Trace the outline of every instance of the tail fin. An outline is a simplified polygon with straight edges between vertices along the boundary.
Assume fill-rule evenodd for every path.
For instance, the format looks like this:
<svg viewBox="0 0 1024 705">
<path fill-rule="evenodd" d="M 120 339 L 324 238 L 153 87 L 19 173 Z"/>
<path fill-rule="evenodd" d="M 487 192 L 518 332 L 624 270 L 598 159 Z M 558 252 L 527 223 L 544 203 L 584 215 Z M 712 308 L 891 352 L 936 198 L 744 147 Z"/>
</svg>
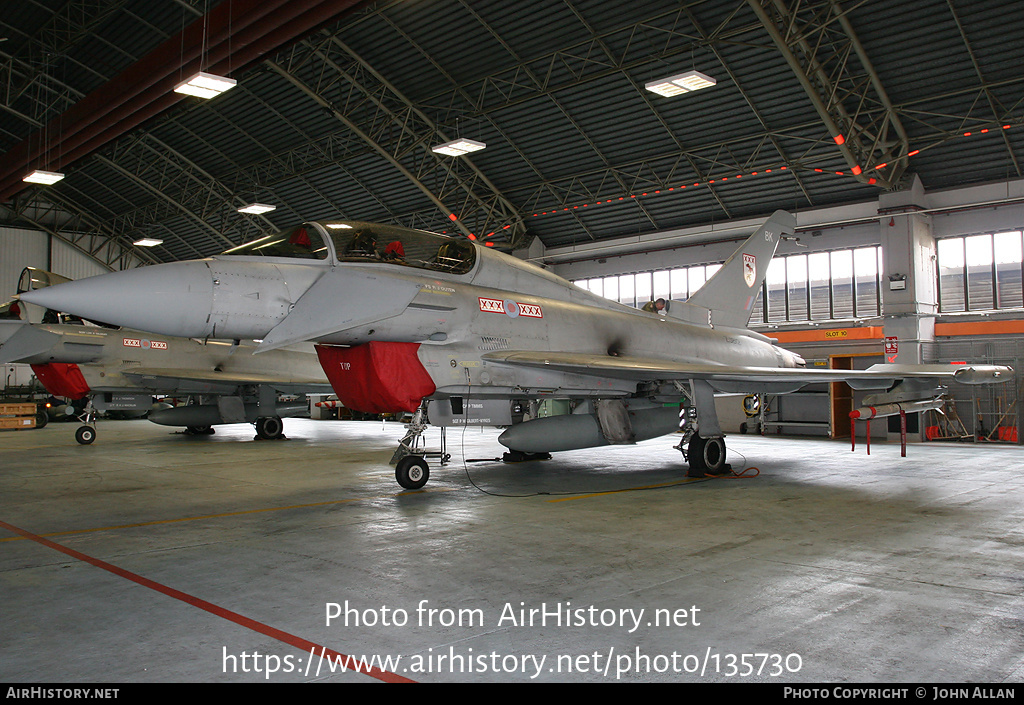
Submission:
<svg viewBox="0 0 1024 705">
<path fill-rule="evenodd" d="M 698 291 L 689 298 L 683 308 L 688 309 L 683 317 L 698 322 L 710 321 L 712 325 L 735 328 L 746 328 L 753 305 L 761 288 L 769 264 L 783 234 L 793 235 L 797 221 L 792 214 L 779 209 L 742 244 L 723 265 Z M 691 307 L 697 307 L 705 312 L 697 311 Z"/>
</svg>

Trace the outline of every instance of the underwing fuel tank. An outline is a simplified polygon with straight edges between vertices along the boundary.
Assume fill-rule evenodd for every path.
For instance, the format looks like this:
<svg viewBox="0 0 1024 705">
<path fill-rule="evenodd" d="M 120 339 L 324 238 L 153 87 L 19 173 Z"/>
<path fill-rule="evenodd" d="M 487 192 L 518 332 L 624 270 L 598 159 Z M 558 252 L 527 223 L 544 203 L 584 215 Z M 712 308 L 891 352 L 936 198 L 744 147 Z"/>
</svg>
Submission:
<svg viewBox="0 0 1024 705">
<path fill-rule="evenodd" d="M 201 405 L 189 405 L 151 411 L 147 417 L 150 421 L 159 425 L 180 427 L 197 426 L 209 426 L 241 422 L 241 419 L 226 419 L 217 404 L 203 404 Z M 296 404 L 277 404 L 274 410 L 276 416 L 287 417 L 298 415 L 308 411 L 308 403 L 298 403 Z M 244 422 L 254 423 L 258 417 L 266 415 L 265 411 L 261 413 L 256 403 L 244 404 Z"/>
<path fill-rule="evenodd" d="M 678 406 L 664 407 L 627 409 L 628 428 L 601 414 L 572 414 L 535 419 L 514 425 L 499 436 L 499 442 L 510 449 L 527 453 L 539 453 L 572 450 L 616 444 L 629 444 L 660 437 L 678 430 L 680 421 Z"/>
</svg>

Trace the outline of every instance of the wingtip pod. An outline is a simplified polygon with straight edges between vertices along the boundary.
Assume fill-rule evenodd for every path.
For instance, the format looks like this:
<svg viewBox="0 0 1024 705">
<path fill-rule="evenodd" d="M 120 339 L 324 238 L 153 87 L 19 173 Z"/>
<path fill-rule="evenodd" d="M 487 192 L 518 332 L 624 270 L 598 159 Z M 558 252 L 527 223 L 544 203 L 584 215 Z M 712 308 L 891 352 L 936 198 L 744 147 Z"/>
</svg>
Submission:
<svg viewBox="0 0 1024 705">
<path fill-rule="evenodd" d="M 951 378 L 955 381 L 963 384 L 974 385 L 1000 383 L 1010 381 L 1014 375 L 1014 368 L 997 365 L 971 365 L 879 363 L 869 367 L 866 372 L 873 373 L 876 379 L 885 374 L 895 380 L 911 378 L 932 378 L 939 380 Z"/>
<path fill-rule="evenodd" d="M 1007 366 L 985 365 L 971 365 L 957 368 L 953 375 L 956 382 L 969 385 L 978 385 L 1011 381 L 1014 375 L 1013 369 Z"/>
</svg>

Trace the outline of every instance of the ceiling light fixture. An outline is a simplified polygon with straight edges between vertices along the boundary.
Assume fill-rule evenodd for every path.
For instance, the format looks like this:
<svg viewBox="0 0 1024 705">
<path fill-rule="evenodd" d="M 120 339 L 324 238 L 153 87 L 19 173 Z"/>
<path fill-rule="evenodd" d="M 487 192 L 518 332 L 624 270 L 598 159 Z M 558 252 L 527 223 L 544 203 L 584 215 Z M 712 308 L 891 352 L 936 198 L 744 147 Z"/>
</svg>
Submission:
<svg viewBox="0 0 1024 705">
<path fill-rule="evenodd" d="M 132 243 L 137 246 L 148 247 L 153 247 L 159 245 L 163 243 L 163 239 L 150 238 L 142 238 Z"/>
<path fill-rule="evenodd" d="M 716 85 L 717 81 L 713 78 L 695 70 L 691 70 L 685 73 L 646 83 L 645 88 L 662 96 L 669 97 L 702 89 Z"/>
<path fill-rule="evenodd" d="M 64 174 L 57 172 L 51 172 L 39 170 L 35 170 L 30 174 L 23 178 L 23 182 L 50 185 L 64 179 Z"/>
<path fill-rule="evenodd" d="M 267 204 L 257 203 L 251 203 L 237 209 L 237 212 L 249 214 L 260 214 L 269 212 L 276 210 L 276 206 Z"/>
<path fill-rule="evenodd" d="M 450 156 L 461 156 L 468 153 L 485 149 L 486 147 L 485 143 L 469 139 L 461 138 L 443 144 L 432 147 L 432 152 L 443 154 Z"/>
<path fill-rule="evenodd" d="M 188 79 L 176 85 L 173 91 L 184 94 L 204 98 L 212 98 L 234 87 L 237 82 L 233 79 L 203 72 L 199 72 Z"/>
</svg>

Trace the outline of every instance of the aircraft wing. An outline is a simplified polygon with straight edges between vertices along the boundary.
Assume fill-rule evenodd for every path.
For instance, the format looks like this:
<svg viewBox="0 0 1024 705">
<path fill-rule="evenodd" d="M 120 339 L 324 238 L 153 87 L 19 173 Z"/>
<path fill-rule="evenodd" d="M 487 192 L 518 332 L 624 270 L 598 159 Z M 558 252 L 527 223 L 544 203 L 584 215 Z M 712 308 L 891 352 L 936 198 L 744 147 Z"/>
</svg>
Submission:
<svg viewBox="0 0 1024 705">
<path fill-rule="evenodd" d="M 532 367 L 571 373 L 640 381 L 703 379 L 724 391 L 756 390 L 766 385 L 794 390 L 811 383 L 844 381 L 857 389 L 887 389 L 903 379 L 930 379 L 942 384 L 951 380 L 967 384 L 983 384 L 1010 380 L 1014 372 L 1009 367 L 989 365 L 923 365 L 877 364 L 865 370 L 841 370 L 810 368 L 776 368 L 687 362 L 627 356 L 614 357 L 594 354 L 534 351 L 498 351 L 485 353 L 483 357 L 486 361 L 514 366 Z"/>
<path fill-rule="evenodd" d="M 43 363 L 58 357 L 61 362 L 72 363 L 93 362 L 103 355 L 103 342 L 89 335 L 63 334 L 55 333 L 41 326 L 20 320 L 0 320 L 0 362 L 14 362 Z"/>
</svg>

